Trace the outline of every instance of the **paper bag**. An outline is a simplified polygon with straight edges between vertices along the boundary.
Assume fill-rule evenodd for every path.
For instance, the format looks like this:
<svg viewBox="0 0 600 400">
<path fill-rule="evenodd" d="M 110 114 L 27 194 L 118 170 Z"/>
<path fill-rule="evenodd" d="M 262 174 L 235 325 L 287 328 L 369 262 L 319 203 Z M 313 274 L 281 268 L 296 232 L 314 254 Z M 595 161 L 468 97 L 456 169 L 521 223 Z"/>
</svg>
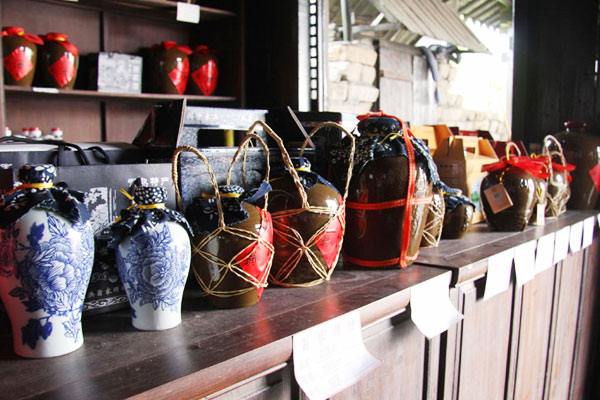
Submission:
<svg viewBox="0 0 600 400">
<path fill-rule="evenodd" d="M 433 156 L 433 158 L 438 167 L 440 177 L 448 186 L 461 189 L 465 195 L 469 197 L 476 207 L 472 222 L 476 223 L 484 220 L 481 205 L 479 190 L 482 178 L 487 174 L 481 171 L 481 166 L 498 160 L 494 150 L 490 142 L 486 139 L 478 137 L 471 137 L 453 136 L 445 139 L 440 142 Z"/>
</svg>

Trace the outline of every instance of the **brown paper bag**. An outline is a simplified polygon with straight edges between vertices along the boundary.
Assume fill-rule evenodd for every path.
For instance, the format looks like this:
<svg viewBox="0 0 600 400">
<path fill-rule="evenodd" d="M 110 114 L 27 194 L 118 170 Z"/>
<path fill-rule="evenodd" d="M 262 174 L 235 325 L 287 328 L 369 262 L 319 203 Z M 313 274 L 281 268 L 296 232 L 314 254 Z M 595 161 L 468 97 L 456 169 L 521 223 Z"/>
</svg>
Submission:
<svg viewBox="0 0 600 400">
<path fill-rule="evenodd" d="M 433 156 L 433 158 L 438 167 L 439 174 L 442 181 L 451 187 L 458 188 L 475 203 L 476 207 L 472 222 L 476 223 L 484 220 L 483 214 L 481 210 L 481 205 L 479 191 L 481 181 L 486 174 L 485 172 L 481 172 L 481 166 L 487 164 L 499 161 L 490 142 L 486 139 L 478 137 L 460 136 L 453 136 L 445 139 L 440 142 Z"/>
</svg>

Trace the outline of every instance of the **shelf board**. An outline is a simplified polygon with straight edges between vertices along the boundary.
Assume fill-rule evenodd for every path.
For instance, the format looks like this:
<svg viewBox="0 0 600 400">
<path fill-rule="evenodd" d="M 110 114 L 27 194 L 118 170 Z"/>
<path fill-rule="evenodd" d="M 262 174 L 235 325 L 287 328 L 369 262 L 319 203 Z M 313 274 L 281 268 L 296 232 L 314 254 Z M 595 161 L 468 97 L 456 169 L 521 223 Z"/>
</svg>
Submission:
<svg viewBox="0 0 600 400">
<path fill-rule="evenodd" d="M 107 93 L 88 90 L 78 90 L 58 89 L 34 87 L 24 87 L 13 85 L 4 85 L 5 94 L 27 94 L 45 96 L 54 96 L 67 97 L 86 98 L 109 101 L 112 100 L 141 100 L 152 101 L 173 100 L 188 99 L 186 100 L 205 102 L 229 102 L 236 101 L 237 97 L 221 96 L 179 95 L 154 93 L 143 93 L 139 94 L 127 93 Z"/>
<path fill-rule="evenodd" d="M 42 2 L 77 7 L 81 7 L 94 9 L 102 11 L 112 11 L 135 15 L 143 17 L 159 17 L 160 19 L 171 18 L 175 21 L 175 16 L 177 8 L 177 2 L 169 0 L 36 0 Z M 220 18 L 235 17 L 236 13 L 232 11 L 210 7 L 200 6 L 200 23 L 204 20 L 212 20 Z"/>
</svg>

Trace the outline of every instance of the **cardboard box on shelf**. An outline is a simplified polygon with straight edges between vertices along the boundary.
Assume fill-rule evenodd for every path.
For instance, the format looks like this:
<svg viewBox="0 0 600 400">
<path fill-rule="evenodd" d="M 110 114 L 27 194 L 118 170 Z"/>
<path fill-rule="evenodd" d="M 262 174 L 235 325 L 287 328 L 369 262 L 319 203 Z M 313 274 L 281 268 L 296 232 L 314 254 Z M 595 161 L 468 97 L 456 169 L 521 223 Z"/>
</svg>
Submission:
<svg viewBox="0 0 600 400">
<path fill-rule="evenodd" d="M 418 126 L 412 126 L 411 130 L 416 137 L 425 141 L 430 149 L 431 154 L 433 154 L 441 141 L 453 135 L 450 130 L 446 125 L 440 124 L 442 125 Z"/>
<path fill-rule="evenodd" d="M 489 140 L 478 137 L 460 136 L 453 136 L 446 138 L 440 142 L 433 156 L 433 158 L 438 167 L 440 177 L 445 183 L 451 187 L 458 188 L 475 203 L 476 207 L 472 222 L 475 223 L 483 221 L 484 217 L 481 208 L 479 189 L 481 181 L 486 174 L 480 170 L 483 165 L 495 162 L 498 158 Z"/>
</svg>

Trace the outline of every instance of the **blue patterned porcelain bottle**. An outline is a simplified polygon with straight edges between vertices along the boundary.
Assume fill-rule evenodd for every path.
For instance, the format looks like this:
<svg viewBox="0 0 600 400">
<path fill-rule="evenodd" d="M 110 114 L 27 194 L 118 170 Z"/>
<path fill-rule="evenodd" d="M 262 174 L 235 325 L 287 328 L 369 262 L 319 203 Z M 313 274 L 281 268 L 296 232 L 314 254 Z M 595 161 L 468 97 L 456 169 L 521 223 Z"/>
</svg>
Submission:
<svg viewBox="0 0 600 400">
<path fill-rule="evenodd" d="M 89 215 L 83 203 L 83 193 L 52 185 L 57 170 L 51 165 L 22 166 L 19 171 L 19 179 L 23 184 L 0 198 L 0 294 L 10 319 L 12 327 L 14 350 L 20 356 L 33 358 L 52 357 L 72 352 L 82 346 L 81 312 L 92 269 L 94 254 L 93 232 L 88 221 Z"/>
<path fill-rule="evenodd" d="M 174 327 L 181 323 L 181 305 L 184 287 L 188 276 L 191 256 L 190 240 L 188 234 L 192 234 L 188 224 L 184 217 L 177 212 L 166 208 L 167 193 L 165 188 L 135 186 L 133 199 L 134 206 L 121 212 L 121 217 L 111 228 L 113 239 L 108 246 L 116 248 L 116 256 L 119 273 L 126 290 L 131 307 L 132 323 L 135 328 L 143 330 L 162 330 Z"/>
</svg>

